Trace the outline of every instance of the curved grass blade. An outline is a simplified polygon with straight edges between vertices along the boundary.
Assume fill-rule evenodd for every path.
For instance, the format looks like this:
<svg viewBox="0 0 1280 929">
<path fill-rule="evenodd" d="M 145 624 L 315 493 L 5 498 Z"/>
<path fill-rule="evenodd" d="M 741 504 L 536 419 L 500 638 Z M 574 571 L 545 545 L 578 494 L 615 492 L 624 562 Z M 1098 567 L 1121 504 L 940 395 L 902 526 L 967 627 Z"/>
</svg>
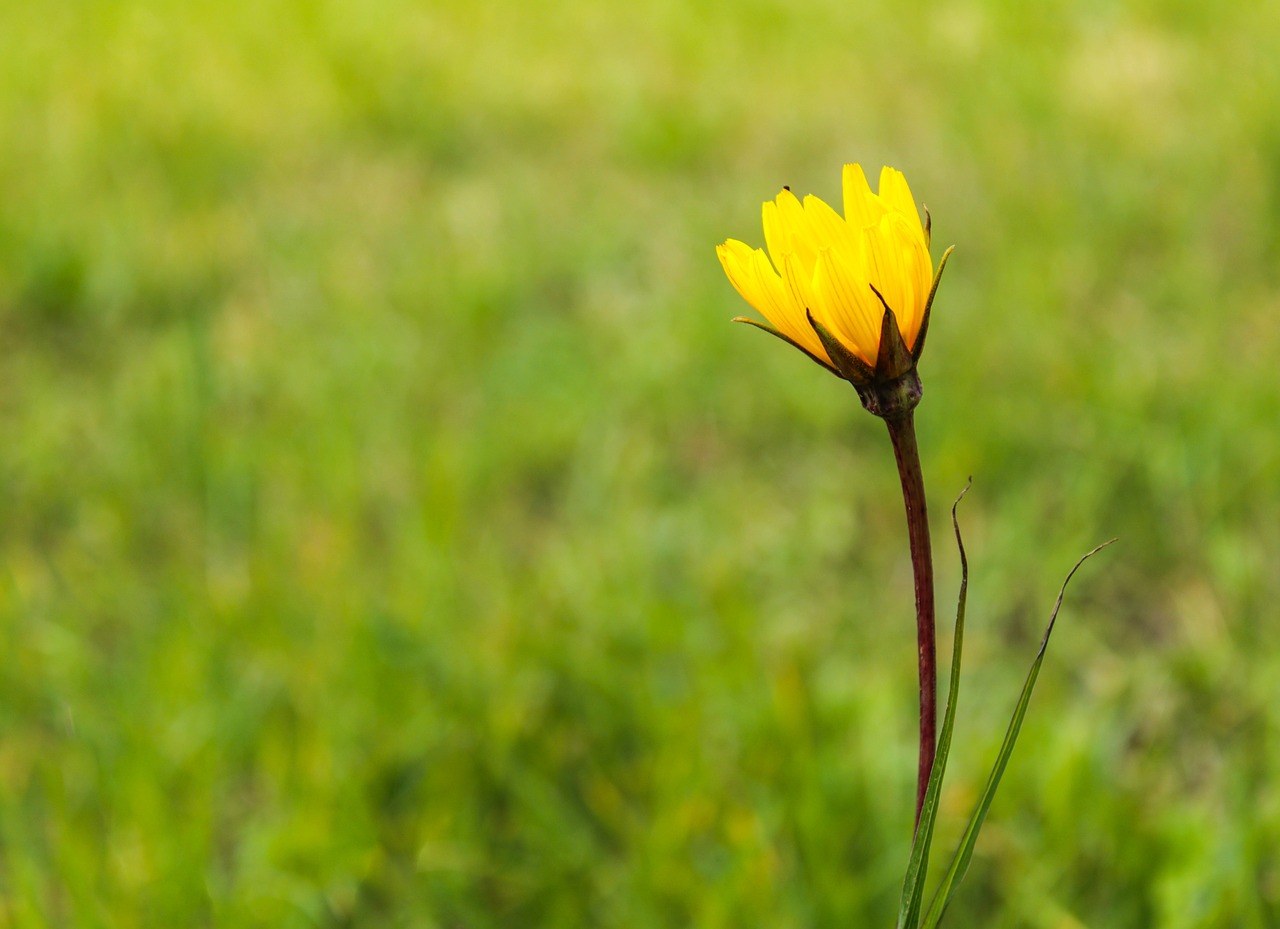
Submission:
<svg viewBox="0 0 1280 929">
<path fill-rule="evenodd" d="M 952 519 L 961 565 L 961 583 L 958 597 L 947 704 L 934 762 L 922 807 L 903 888 L 897 925 L 898 929 L 916 929 L 919 923 L 929 853 L 937 812 L 941 785 L 952 740 L 958 694 L 968 580 L 968 563 L 956 515 L 957 507 L 972 485 L 971 479 L 954 502 L 952 509 Z"/>
<path fill-rule="evenodd" d="M 936 890 L 922 925 L 922 929 L 936 929 L 967 870 L 980 832 L 1020 731 L 1055 622 L 1062 604 L 1067 586 L 1076 572 L 1090 557 L 1115 542 L 1114 538 L 1096 547 L 1081 557 L 1068 574 L 1062 585 L 1037 654 L 1031 666 L 993 769 L 947 872 Z"/>
</svg>

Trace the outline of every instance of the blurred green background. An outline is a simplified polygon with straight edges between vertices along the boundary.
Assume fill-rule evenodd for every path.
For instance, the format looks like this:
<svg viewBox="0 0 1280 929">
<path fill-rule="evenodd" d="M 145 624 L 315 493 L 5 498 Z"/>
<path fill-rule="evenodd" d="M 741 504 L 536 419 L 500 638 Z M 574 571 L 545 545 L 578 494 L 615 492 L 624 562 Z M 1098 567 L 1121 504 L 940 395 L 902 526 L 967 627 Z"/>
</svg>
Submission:
<svg viewBox="0 0 1280 929">
<path fill-rule="evenodd" d="M 760 245 L 759 205 L 785 183 L 837 203 L 842 162 L 898 166 L 933 213 L 935 250 L 958 244 L 935 308 L 917 419 L 936 534 L 944 659 L 958 569 L 945 510 L 971 473 L 976 483 L 962 510 L 973 567 L 965 686 L 938 842 L 945 858 L 982 784 L 1061 577 L 1078 554 L 1112 534 L 1122 541 L 1083 570 L 1066 606 L 1028 722 L 950 924 L 989 927 L 1260 927 L 1280 925 L 1280 429 L 1280 5 L 1237 2 L 890 3 L 650 0 L 643 4 L 461 0 L 353 3 L 197 2 L 3 4 L 0 32 L 0 927 L 889 927 L 908 851 L 914 779 L 914 633 L 903 515 L 886 434 L 847 387 L 763 334 L 727 322 L 746 308 L 723 277 L 712 247 L 730 235 Z"/>
</svg>

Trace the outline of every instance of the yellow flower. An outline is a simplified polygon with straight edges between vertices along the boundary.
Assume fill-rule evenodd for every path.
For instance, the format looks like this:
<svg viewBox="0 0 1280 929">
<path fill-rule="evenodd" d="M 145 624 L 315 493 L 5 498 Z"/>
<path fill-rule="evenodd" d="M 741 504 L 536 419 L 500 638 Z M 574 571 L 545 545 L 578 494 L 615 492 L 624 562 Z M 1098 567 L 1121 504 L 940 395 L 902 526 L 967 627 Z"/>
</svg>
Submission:
<svg viewBox="0 0 1280 929">
<path fill-rule="evenodd" d="M 878 193 L 871 192 L 861 166 L 849 163 L 843 169 L 843 218 L 817 196 L 806 196 L 802 203 L 787 187 L 763 206 L 763 225 L 768 254 L 732 238 L 716 249 L 728 278 L 741 295 L 769 321 L 769 326 L 747 318 L 739 318 L 786 340 L 841 377 L 858 384 L 900 377 L 914 368 L 923 346 L 933 294 L 950 249 L 944 255 L 935 276 L 930 256 L 928 213 L 923 225 L 904 175 L 891 167 L 882 168 Z M 896 319 L 896 333 L 885 334 L 884 324 Z"/>
</svg>

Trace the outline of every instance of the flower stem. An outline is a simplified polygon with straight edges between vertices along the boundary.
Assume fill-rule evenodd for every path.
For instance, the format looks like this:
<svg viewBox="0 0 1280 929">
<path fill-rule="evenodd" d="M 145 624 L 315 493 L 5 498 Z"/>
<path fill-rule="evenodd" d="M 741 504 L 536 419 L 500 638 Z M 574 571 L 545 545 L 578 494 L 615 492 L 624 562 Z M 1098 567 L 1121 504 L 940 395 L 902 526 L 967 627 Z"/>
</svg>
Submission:
<svg viewBox="0 0 1280 929">
<path fill-rule="evenodd" d="M 934 586 L 930 539 L 923 482 L 912 412 L 908 411 L 904 416 L 885 419 L 893 446 L 903 492 L 908 528 L 915 589 L 918 647 L 920 717 L 917 795 L 915 821 L 918 825 L 936 750 L 936 701 L 937 679 L 935 633 Z"/>
</svg>

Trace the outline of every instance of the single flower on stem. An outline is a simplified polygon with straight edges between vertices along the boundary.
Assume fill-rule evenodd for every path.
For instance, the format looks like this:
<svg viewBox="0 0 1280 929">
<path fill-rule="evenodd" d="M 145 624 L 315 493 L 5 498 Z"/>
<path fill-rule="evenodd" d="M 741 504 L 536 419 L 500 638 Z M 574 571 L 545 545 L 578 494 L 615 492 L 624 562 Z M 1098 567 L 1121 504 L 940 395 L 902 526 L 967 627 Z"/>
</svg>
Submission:
<svg viewBox="0 0 1280 929">
<path fill-rule="evenodd" d="M 734 288 L 769 321 L 738 317 L 735 321 L 750 323 L 790 343 L 834 374 L 854 384 L 870 412 L 888 418 L 912 410 L 919 399 L 919 380 L 913 375 L 924 346 L 933 298 L 951 248 L 944 254 L 935 274 L 929 255 L 930 225 L 928 210 L 922 222 L 903 174 L 887 166 L 880 172 L 879 193 L 872 193 L 860 165 L 848 164 L 843 171 L 844 217 L 813 194 L 801 201 L 787 187 L 763 206 L 763 226 L 768 252 L 732 238 L 716 248 L 718 256 Z M 907 379 L 901 398 L 885 390 L 886 385 Z"/>
<path fill-rule="evenodd" d="M 857 389 L 864 408 L 886 421 L 904 494 L 915 585 L 920 691 L 920 736 L 916 819 L 917 825 L 936 751 L 936 661 L 933 574 L 925 496 L 912 417 L 923 391 L 916 369 L 924 344 L 934 295 L 951 249 L 946 250 L 935 272 L 930 256 L 930 218 L 926 209 L 923 224 L 904 176 L 888 166 L 881 170 L 878 192 L 872 193 L 861 166 L 849 163 L 843 170 L 843 217 L 815 195 L 799 200 L 787 187 L 763 206 L 764 237 L 769 253 L 731 238 L 716 250 L 733 287 L 769 322 L 737 317 L 784 340 Z"/>
</svg>

